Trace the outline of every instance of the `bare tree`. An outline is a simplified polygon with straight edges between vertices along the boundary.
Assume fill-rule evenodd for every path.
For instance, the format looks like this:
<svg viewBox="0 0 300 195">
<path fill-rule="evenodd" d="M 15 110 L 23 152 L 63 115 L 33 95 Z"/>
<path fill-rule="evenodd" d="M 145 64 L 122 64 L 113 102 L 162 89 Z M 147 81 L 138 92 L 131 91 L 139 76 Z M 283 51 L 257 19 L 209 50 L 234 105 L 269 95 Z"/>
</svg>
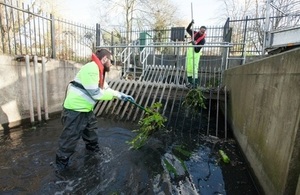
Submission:
<svg viewBox="0 0 300 195">
<path fill-rule="evenodd" d="M 299 10 L 300 5 L 299 0 L 269 0 L 270 4 L 270 9 L 267 10 L 267 5 L 265 0 L 254 0 L 256 1 L 248 0 L 219 0 L 223 2 L 223 6 L 225 9 L 221 11 L 223 19 L 228 18 L 232 21 L 242 19 L 248 19 L 248 24 L 247 30 L 243 28 L 246 27 L 239 22 L 231 23 L 231 27 L 235 29 L 232 35 L 232 40 L 236 43 L 242 43 L 243 41 L 241 38 L 240 34 L 246 33 L 245 38 L 244 38 L 247 44 L 246 47 L 257 48 L 262 48 L 264 43 L 264 37 L 266 31 L 294 26 L 299 24 L 300 15 Z M 240 47 L 245 47 L 241 45 Z"/>
<path fill-rule="evenodd" d="M 2 38 L 1 40 L 2 44 L 2 48 L 1 49 L 3 53 L 17 53 L 14 51 L 20 50 L 21 44 L 21 38 L 17 37 L 17 35 L 21 33 L 26 25 L 34 18 L 34 15 L 30 14 L 25 15 L 25 14 L 20 15 L 22 14 L 15 9 L 15 7 L 21 7 L 25 8 L 24 4 L 14 0 L 7 0 L 0 4 L 0 33 Z M 26 8 L 29 12 L 33 10 L 34 9 L 35 3 L 29 4 Z M 33 11 L 37 14 L 40 14 L 42 12 L 41 9 L 36 9 Z M 32 42 L 32 46 L 33 45 L 37 44 L 34 42 Z M 23 36 L 27 36 L 26 32 L 25 34 L 24 32 Z M 15 22 L 18 20 L 20 22 Z"/>
<path fill-rule="evenodd" d="M 141 29 L 146 27 L 158 29 L 168 27 L 175 24 L 180 20 L 176 17 L 178 10 L 171 0 L 116 0 L 105 0 L 101 2 L 101 7 L 105 7 L 106 11 L 102 10 L 100 19 L 99 23 L 109 23 L 109 24 L 118 22 L 117 26 L 114 27 L 114 30 L 118 32 L 118 29 L 124 28 L 128 32 L 126 35 L 126 43 L 130 43 L 132 41 L 132 37 L 131 32 L 133 28 L 137 28 Z"/>
</svg>

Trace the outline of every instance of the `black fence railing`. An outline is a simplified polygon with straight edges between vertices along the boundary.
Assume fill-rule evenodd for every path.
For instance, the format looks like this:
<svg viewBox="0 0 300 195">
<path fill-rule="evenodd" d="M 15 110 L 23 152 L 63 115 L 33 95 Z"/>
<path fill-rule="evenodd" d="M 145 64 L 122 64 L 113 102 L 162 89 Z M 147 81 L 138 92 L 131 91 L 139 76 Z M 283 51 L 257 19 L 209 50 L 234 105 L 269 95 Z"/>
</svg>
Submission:
<svg viewBox="0 0 300 195">
<path fill-rule="evenodd" d="M 230 39 L 229 42 L 233 43 L 233 47 L 230 50 L 230 56 L 259 56 L 264 55 L 265 52 L 263 47 L 264 45 L 264 38 L 266 30 L 271 31 L 282 29 L 287 29 L 293 27 L 300 26 L 300 14 L 287 14 L 280 16 L 273 16 L 269 18 L 269 24 L 267 25 L 266 24 L 267 21 L 265 17 L 256 18 L 252 18 L 247 16 L 245 19 L 233 20 L 228 19 L 224 27 L 224 32 L 228 32 L 226 39 Z M 269 30 L 265 27 L 268 26 Z"/>
<path fill-rule="evenodd" d="M 31 55 L 44 56 L 50 58 L 71 60 L 82 61 L 86 61 L 86 56 L 89 56 L 95 44 L 96 29 L 88 26 L 71 22 L 61 19 L 56 19 L 53 15 L 44 13 L 39 9 L 34 7 L 26 6 L 17 2 L 4 0 L 0 5 L 0 53 L 15 55 Z"/>
<path fill-rule="evenodd" d="M 14 0 L 3 0 L 0 4 L 0 53 L 14 55 L 34 55 L 57 59 L 72 60 L 79 62 L 83 62 L 89 59 L 92 51 L 100 46 L 112 46 L 141 45 L 140 52 L 144 45 L 153 44 L 161 45 L 168 44 L 186 43 L 190 41 L 190 37 L 188 37 L 184 26 L 165 29 L 142 29 L 127 31 L 110 31 L 100 28 L 100 24 L 97 24 L 93 27 L 75 23 L 62 19 L 58 19 L 53 15 L 44 13 L 38 8 L 27 6 L 21 4 Z M 260 56 L 264 54 L 263 48 L 266 18 L 254 18 L 246 17 L 245 19 L 237 20 L 227 20 L 224 26 L 207 26 L 206 44 L 222 44 L 227 41 L 233 45 L 230 49 L 229 56 L 240 58 L 242 64 L 246 56 Z M 300 15 L 287 15 L 278 17 L 270 17 L 270 29 L 284 28 L 288 22 L 291 26 L 299 25 Z M 211 56 L 220 55 L 222 51 L 203 48 L 204 55 Z M 167 47 L 160 50 L 160 54 L 173 54 Z M 194 26 L 195 30 L 199 29 L 199 26 Z M 123 51 L 113 51 L 117 54 Z"/>
</svg>

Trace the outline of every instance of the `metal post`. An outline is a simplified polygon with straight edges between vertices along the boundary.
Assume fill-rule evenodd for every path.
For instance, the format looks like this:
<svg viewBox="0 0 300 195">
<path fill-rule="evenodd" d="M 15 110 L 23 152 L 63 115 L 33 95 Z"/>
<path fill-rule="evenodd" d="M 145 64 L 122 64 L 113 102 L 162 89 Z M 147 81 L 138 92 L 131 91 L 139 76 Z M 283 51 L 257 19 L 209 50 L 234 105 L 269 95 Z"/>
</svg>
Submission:
<svg viewBox="0 0 300 195">
<path fill-rule="evenodd" d="M 42 91 L 43 89 L 44 104 L 44 108 L 45 120 L 48 120 L 49 119 L 48 110 L 48 103 L 47 88 L 47 77 L 45 63 L 45 57 L 42 57 L 42 72 L 43 86 Z"/>
<path fill-rule="evenodd" d="M 34 110 L 33 105 L 32 86 L 30 70 L 30 62 L 29 57 L 27 54 L 25 57 L 26 66 L 26 70 L 27 82 L 28 88 L 29 104 L 30 120 L 30 121 L 33 125 L 34 121 Z"/>
<path fill-rule="evenodd" d="M 193 49 L 193 54 L 192 52 L 193 56 L 192 62 L 193 64 L 193 88 L 195 88 L 195 61 L 194 56 L 195 58 L 194 54 L 195 56 L 194 51 L 194 46 Z M 194 24 L 192 24 L 192 41 L 194 41 Z M 193 21 L 193 6 L 191 2 L 191 17 Z"/>
<path fill-rule="evenodd" d="M 99 45 L 100 47 L 101 39 L 101 35 L 100 31 L 101 33 L 100 24 L 97 23 L 96 26 L 96 49 Z"/>
<path fill-rule="evenodd" d="M 244 30 L 243 46 L 242 52 L 242 56 L 243 60 L 242 59 L 242 64 L 245 64 L 246 52 L 245 53 L 246 43 L 247 30 L 248 16 L 246 16 L 246 18 Z"/>
<path fill-rule="evenodd" d="M 39 81 L 38 70 L 38 66 L 37 57 L 35 54 L 34 59 L 34 70 L 35 86 L 36 97 L 37 105 L 37 109 L 38 121 L 40 122 L 42 120 L 41 117 L 41 110 L 40 95 Z"/>
<path fill-rule="evenodd" d="M 50 24 L 51 32 L 51 43 L 52 49 L 51 54 L 51 58 L 56 59 L 56 51 L 55 36 L 55 19 L 53 15 L 51 13 L 50 16 L 50 20 L 51 26 Z"/>
<path fill-rule="evenodd" d="M 266 47 L 269 43 L 269 36 L 270 20 L 270 4 L 272 0 L 267 0 L 266 3 L 266 17 L 264 29 L 264 35 L 263 42 L 262 55 L 266 54 L 265 53 L 265 49 Z"/>
</svg>

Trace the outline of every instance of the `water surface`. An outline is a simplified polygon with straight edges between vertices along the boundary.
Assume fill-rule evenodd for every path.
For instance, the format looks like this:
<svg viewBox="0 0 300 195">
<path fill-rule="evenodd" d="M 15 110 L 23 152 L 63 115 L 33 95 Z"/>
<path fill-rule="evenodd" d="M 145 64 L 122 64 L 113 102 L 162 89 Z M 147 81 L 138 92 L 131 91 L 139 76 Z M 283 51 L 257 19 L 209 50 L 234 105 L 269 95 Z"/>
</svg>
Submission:
<svg viewBox="0 0 300 195">
<path fill-rule="evenodd" d="M 247 165 L 237 146 L 236 142 L 232 139 L 223 140 L 218 138 L 201 135 L 198 131 L 178 131 L 174 128 L 165 133 L 154 135 L 144 147 L 139 150 L 132 150 L 126 142 L 136 136 L 131 130 L 138 128 L 136 124 L 112 121 L 105 119 L 99 118 L 98 122 L 99 126 L 98 132 L 101 149 L 101 154 L 93 155 L 85 151 L 84 142 L 80 139 L 75 153 L 72 157 L 69 169 L 60 173 L 56 173 L 51 165 L 55 159 L 55 152 L 57 148 L 57 143 L 62 127 L 59 118 L 50 120 L 36 128 L 18 128 L 1 132 L 0 147 L 0 191 L 4 194 L 105 194 L 109 195 L 116 194 L 185 194 L 242 194 L 259 194 L 250 176 Z M 227 165 L 220 158 L 219 149 L 224 150 L 231 160 Z"/>
</svg>

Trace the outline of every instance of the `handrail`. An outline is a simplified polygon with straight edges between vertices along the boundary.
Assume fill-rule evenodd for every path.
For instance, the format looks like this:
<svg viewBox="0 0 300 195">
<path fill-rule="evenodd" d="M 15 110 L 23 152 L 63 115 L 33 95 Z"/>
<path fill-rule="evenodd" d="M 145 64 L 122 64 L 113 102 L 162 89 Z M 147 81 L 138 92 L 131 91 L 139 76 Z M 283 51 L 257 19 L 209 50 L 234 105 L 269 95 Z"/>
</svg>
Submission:
<svg viewBox="0 0 300 195">
<path fill-rule="evenodd" d="M 127 71 L 129 70 L 130 58 L 130 57 L 132 53 L 130 45 L 132 44 L 130 44 L 121 52 L 120 57 L 121 55 L 121 60 L 123 64 L 123 68 L 124 72 L 123 73 L 123 77 L 125 76 L 126 72 Z"/>
<path fill-rule="evenodd" d="M 143 67 L 142 71 L 142 75 L 140 76 L 144 76 L 145 71 L 147 64 L 147 59 L 150 53 L 149 49 L 146 47 L 144 47 L 142 51 L 140 53 L 140 61 Z"/>
</svg>

